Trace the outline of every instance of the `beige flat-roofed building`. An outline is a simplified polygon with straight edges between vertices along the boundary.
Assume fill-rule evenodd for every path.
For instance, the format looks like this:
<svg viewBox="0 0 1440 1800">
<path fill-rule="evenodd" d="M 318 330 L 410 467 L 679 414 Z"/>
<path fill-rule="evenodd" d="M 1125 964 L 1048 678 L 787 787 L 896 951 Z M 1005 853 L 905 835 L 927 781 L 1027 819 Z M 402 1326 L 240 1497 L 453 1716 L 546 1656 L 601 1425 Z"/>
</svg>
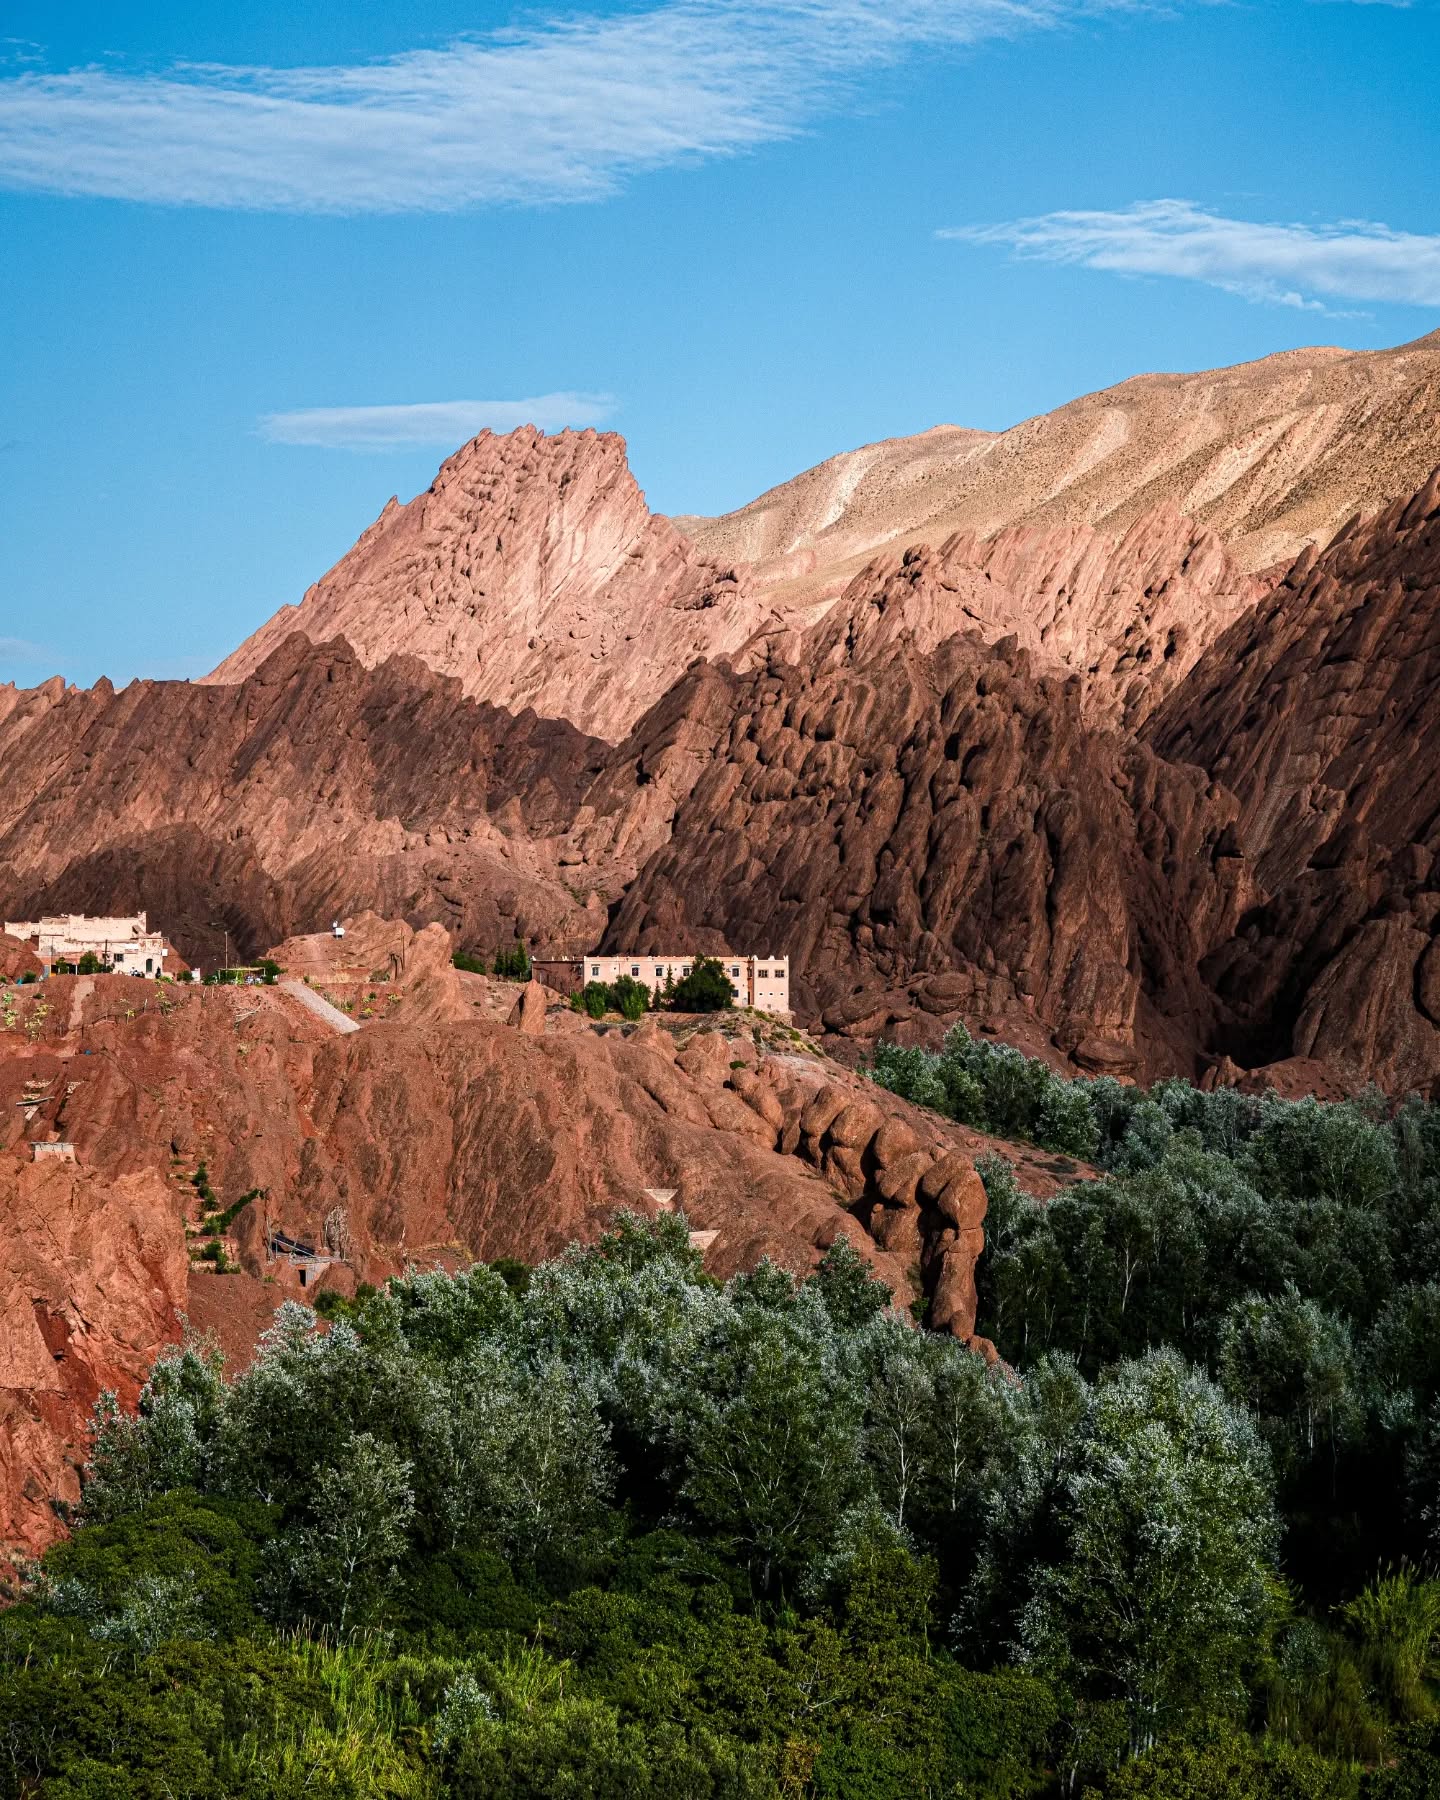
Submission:
<svg viewBox="0 0 1440 1800">
<path fill-rule="evenodd" d="M 145 912 L 124 916 L 54 915 L 35 921 L 5 921 L 4 933 L 32 945 L 37 955 L 46 963 L 77 961 L 88 953 L 107 963 L 116 972 L 158 976 L 163 970 L 166 945 L 162 934 L 149 929 Z"/>
<path fill-rule="evenodd" d="M 730 979 L 736 1004 L 769 1013 L 789 1014 L 789 972 L 787 956 L 718 954 L 714 957 Z M 612 984 L 625 975 L 644 983 L 653 992 L 663 992 L 668 980 L 680 981 L 699 959 L 694 955 L 591 954 L 580 960 L 579 988 L 594 980 Z"/>
</svg>

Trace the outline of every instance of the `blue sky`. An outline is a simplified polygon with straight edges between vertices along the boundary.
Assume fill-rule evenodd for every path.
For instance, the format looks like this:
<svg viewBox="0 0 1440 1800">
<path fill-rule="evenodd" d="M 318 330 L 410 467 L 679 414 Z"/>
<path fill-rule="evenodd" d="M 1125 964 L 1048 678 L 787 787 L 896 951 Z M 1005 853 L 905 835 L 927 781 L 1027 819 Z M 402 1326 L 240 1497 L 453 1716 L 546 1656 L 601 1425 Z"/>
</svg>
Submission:
<svg viewBox="0 0 1440 1800">
<path fill-rule="evenodd" d="M 1308 342 L 1381 347 L 1440 327 L 1440 1 L 1131 5 L 1078 0 L 682 0 L 554 13 L 440 0 L 234 6 L 7 0 L 0 56 L 0 680 L 198 675 L 339 557 L 392 493 L 408 499 L 479 422 L 605 423 L 623 432 L 652 505 L 664 511 L 723 511 L 841 448 L 946 421 L 996 428 L 1146 369 L 1201 369 Z"/>
</svg>

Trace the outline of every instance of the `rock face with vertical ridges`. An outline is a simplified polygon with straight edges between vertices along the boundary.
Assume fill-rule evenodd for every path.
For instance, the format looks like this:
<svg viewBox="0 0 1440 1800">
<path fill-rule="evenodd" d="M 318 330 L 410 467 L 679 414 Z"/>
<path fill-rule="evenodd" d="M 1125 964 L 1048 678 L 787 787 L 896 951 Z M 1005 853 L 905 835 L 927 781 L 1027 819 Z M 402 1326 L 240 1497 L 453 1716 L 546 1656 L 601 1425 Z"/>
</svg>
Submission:
<svg viewBox="0 0 1440 1800">
<path fill-rule="evenodd" d="M 700 553 L 669 521 L 651 514 L 628 466 L 622 438 L 592 431 L 545 434 L 528 427 L 500 437 L 484 432 L 445 462 L 428 490 L 405 506 L 393 499 L 347 555 L 294 606 L 284 608 L 218 667 L 209 680 L 227 684 L 247 677 L 290 634 L 299 630 L 317 642 L 343 636 L 367 667 L 406 654 L 459 681 L 463 694 L 519 712 L 528 707 L 600 737 L 618 738 L 694 657 L 737 650 L 768 614 L 732 569 Z"/>
<path fill-rule="evenodd" d="M 1147 736 L 1159 755 L 1205 768 L 1236 797 L 1235 840 L 1253 871 L 1255 898 L 1236 934 L 1214 946 L 1203 964 L 1206 980 L 1237 1020 L 1237 1044 L 1250 1062 L 1293 1055 L 1325 1063 L 1399 1091 L 1440 1079 L 1440 858 L 1440 474 L 1438 469 L 1418 492 L 1369 522 L 1354 520 L 1322 555 L 1304 554 L 1261 604 L 1218 642 L 1153 718 Z"/>
</svg>

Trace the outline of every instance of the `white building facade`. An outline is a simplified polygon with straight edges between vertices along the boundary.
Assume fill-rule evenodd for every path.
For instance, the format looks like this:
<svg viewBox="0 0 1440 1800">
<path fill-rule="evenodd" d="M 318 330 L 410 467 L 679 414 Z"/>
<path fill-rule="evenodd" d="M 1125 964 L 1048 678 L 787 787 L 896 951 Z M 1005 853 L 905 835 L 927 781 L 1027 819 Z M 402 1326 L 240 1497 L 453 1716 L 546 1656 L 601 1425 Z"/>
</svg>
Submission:
<svg viewBox="0 0 1440 1800">
<path fill-rule="evenodd" d="M 774 1014 L 789 1015 L 789 969 L 787 956 L 717 954 L 715 958 L 731 981 L 735 1004 Z M 644 983 L 652 992 L 663 993 L 668 981 L 680 981 L 699 959 L 693 955 L 592 955 L 581 960 L 581 987 L 593 980 L 612 984 L 625 975 Z"/>
<path fill-rule="evenodd" d="M 29 944 L 44 963 L 76 962 L 88 952 L 117 972 L 153 977 L 163 973 L 166 948 L 163 934 L 150 930 L 145 912 L 127 916 L 54 915 L 35 921 L 4 921 L 4 933 Z"/>
</svg>

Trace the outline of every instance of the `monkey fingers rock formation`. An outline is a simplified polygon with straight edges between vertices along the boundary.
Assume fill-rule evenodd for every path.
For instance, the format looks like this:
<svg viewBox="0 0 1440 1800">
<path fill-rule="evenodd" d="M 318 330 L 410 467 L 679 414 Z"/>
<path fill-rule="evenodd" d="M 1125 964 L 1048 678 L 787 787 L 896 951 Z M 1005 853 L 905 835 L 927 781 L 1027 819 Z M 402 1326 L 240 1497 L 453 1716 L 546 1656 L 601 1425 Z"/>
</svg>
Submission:
<svg viewBox="0 0 1440 1800">
<path fill-rule="evenodd" d="M 148 907 L 188 959 L 209 967 L 221 958 L 225 924 L 241 954 L 252 955 L 285 936 L 365 907 L 413 922 L 441 921 L 463 942 L 501 943 L 519 934 L 589 947 L 604 926 L 604 904 L 563 884 L 546 840 L 567 826 L 607 747 L 563 722 L 503 712 L 462 695 L 459 684 L 404 656 L 368 670 L 346 643 L 315 645 L 295 632 L 239 687 L 137 681 L 118 693 L 106 680 L 89 690 L 67 689 L 57 680 L 30 691 L 0 690 L 0 896 L 7 917 Z"/>
<path fill-rule="evenodd" d="M 960 1013 L 1003 1022 L 1012 1037 L 1049 1039 L 1095 1066 L 1124 1067 L 1181 1055 L 1210 1007 L 1196 968 L 1203 944 L 1232 921 L 1245 897 L 1239 869 L 1225 842 L 1235 803 L 1215 799 L 1202 772 L 1165 763 L 1147 748 L 1086 723 L 1078 681 L 1035 674 L 1030 656 L 1014 644 L 953 635 L 926 657 L 905 646 L 877 661 L 831 668 L 775 662 L 761 674 L 694 671 L 623 747 L 615 768 L 658 766 L 684 733 L 688 684 L 696 716 L 712 722 L 708 758 L 692 743 L 686 754 L 693 773 L 662 845 L 645 861 L 611 920 L 606 944 L 647 949 L 703 939 L 772 945 L 791 954 L 794 1003 L 839 1033 L 933 1035 Z M 586 797 L 599 816 L 628 817 L 619 773 Z"/>
<path fill-rule="evenodd" d="M 1248 1063 L 1296 1056 L 1330 1064 L 1399 1092 L 1440 1082 L 1440 837 L 1435 732 L 1440 713 L 1440 477 L 1439 470 L 1420 491 L 1368 522 L 1355 520 L 1323 554 L 1304 554 L 1263 603 L 1219 641 L 1157 713 L 1146 734 L 1161 756 L 1204 767 L 1236 797 L 1233 844 L 1251 867 L 1256 893 L 1236 933 L 1214 943 L 1202 965 L 1207 980 L 1236 1021 L 1232 1045 Z"/>
<path fill-rule="evenodd" d="M 485 979 L 456 972 L 437 953 L 437 928 L 411 935 L 396 974 L 364 978 L 380 1010 L 362 1029 L 337 1037 L 281 988 L 167 988 L 121 976 L 59 977 L 21 996 L 13 1024 L 0 1030 L 0 1298 L 0 1525 L 12 1545 L 37 1550 L 61 1527 L 52 1500 L 75 1502 L 90 1409 L 105 1387 L 131 1405 L 153 1356 L 191 1321 L 242 1362 L 281 1299 L 383 1279 L 407 1266 L 513 1257 L 536 1261 L 603 1233 L 620 1207 L 653 1211 L 650 1189 L 671 1189 L 705 1243 L 706 1267 L 721 1277 L 768 1258 L 803 1275 L 842 1234 L 864 1253 L 904 1307 L 929 1295 L 936 1322 L 967 1339 L 974 1331 L 974 1265 L 983 1240 L 984 1194 L 958 1130 L 807 1054 L 771 1054 L 746 1035 L 693 1030 L 682 1042 L 652 1019 L 632 1032 L 593 1030 L 563 1008 L 535 1015 L 533 990 L 521 990 L 522 1030 L 485 1016 L 473 997 Z M 397 942 L 393 923 L 357 920 L 355 939 Z M 346 964 L 312 958 L 316 986 L 345 982 Z M 302 964 L 307 944 L 277 947 Z M 65 1155 L 44 1152 L 63 1135 Z"/>
<path fill-rule="evenodd" d="M 1088 721 L 1135 730 L 1223 630 L 1254 607 L 1266 584 L 1240 569 L 1217 537 L 1168 508 L 1141 516 L 1121 537 L 1086 526 L 1008 528 L 989 540 L 958 533 L 934 551 L 919 545 L 866 567 L 810 636 L 797 640 L 797 661 L 837 666 L 846 661 L 874 663 L 904 642 L 926 653 L 957 632 L 975 630 L 989 643 L 1011 636 L 1032 653 L 1037 669 L 1077 675 Z"/>
</svg>

